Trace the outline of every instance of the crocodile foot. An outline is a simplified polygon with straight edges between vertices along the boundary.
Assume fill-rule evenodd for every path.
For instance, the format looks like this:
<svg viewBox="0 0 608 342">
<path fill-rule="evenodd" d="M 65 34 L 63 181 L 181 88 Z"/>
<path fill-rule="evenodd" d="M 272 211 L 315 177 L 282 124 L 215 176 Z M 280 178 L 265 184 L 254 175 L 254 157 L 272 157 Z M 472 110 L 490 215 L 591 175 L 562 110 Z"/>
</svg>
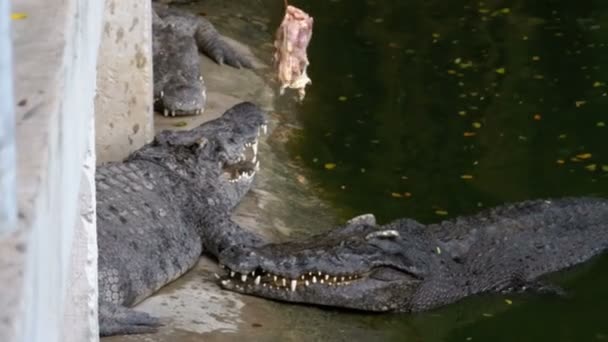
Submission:
<svg viewBox="0 0 608 342">
<path fill-rule="evenodd" d="M 157 331 L 158 327 L 162 325 L 161 321 L 157 318 L 143 312 L 139 312 L 116 304 L 104 302 L 100 302 L 99 307 L 99 319 L 100 335 L 103 336 L 152 333 Z"/>
</svg>

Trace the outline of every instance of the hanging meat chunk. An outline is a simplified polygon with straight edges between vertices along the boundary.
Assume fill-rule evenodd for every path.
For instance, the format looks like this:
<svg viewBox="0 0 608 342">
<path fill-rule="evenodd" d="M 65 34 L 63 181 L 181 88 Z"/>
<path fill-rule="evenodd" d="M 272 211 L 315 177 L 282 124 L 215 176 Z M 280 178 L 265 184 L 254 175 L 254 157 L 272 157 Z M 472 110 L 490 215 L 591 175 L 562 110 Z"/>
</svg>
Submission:
<svg viewBox="0 0 608 342">
<path fill-rule="evenodd" d="M 306 85 L 312 83 L 306 72 L 307 67 L 309 63 L 306 50 L 312 36 L 313 18 L 303 11 L 293 6 L 287 6 L 285 15 L 281 24 L 276 33 L 274 61 L 278 74 L 278 79 L 280 83 L 280 93 L 283 94 L 286 88 L 298 89 L 300 100 L 304 98 Z"/>
</svg>

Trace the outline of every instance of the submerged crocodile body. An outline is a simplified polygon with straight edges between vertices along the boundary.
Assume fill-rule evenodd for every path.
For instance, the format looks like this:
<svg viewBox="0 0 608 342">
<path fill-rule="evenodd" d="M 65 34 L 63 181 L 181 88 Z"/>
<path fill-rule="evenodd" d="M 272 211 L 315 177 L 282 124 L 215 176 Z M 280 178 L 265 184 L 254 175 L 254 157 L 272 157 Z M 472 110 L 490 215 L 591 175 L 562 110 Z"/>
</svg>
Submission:
<svg viewBox="0 0 608 342">
<path fill-rule="evenodd" d="M 249 60 L 237 53 L 221 36 L 207 19 L 176 8 L 172 8 L 164 4 L 153 2 L 153 66 L 155 110 L 166 116 L 187 115 L 195 115 L 203 112 L 206 102 L 206 88 L 200 68 L 199 51 L 203 52 L 218 64 L 225 64 L 238 68 L 251 68 L 252 64 Z"/>
<path fill-rule="evenodd" d="M 565 198 L 553 200 L 537 200 L 505 205 L 467 217 L 462 217 L 427 226 L 410 219 L 401 219 L 385 225 L 377 225 L 372 215 L 361 216 L 334 230 L 300 241 L 246 248 L 229 248 L 218 257 L 229 271 L 220 282 L 224 288 L 247 294 L 285 301 L 381 312 L 415 312 L 436 308 L 479 293 L 499 293 L 527 290 L 557 293 L 562 292 L 558 287 L 543 283 L 538 279 L 546 274 L 562 270 L 584 262 L 608 249 L 608 200 L 593 198 Z M 241 274 L 250 275 L 243 280 Z"/>
<path fill-rule="evenodd" d="M 239 245 L 255 246 L 262 242 L 259 238 L 242 230 L 230 220 L 230 212 L 248 190 L 258 166 L 257 155 L 257 138 L 266 128 L 264 114 L 252 103 L 241 103 L 230 109 L 219 118 L 188 131 L 173 132 L 165 131 L 158 134 L 153 142 L 133 153 L 123 162 L 109 163 L 98 167 L 96 171 L 97 203 L 98 261 L 100 334 L 105 335 L 152 332 L 159 323 L 157 319 L 128 308 L 147 297 L 194 266 L 202 252 L 217 255 L 228 247 Z"/>
</svg>

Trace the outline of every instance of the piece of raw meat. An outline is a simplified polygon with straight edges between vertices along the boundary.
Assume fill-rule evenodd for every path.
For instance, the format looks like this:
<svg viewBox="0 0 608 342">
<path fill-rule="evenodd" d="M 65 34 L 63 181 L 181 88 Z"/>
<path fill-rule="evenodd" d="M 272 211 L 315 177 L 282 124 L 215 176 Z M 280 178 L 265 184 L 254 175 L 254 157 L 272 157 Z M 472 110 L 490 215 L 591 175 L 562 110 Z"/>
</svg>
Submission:
<svg viewBox="0 0 608 342">
<path fill-rule="evenodd" d="M 300 101 L 305 97 L 305 86 L 312 83 L 306 72 L 309 63 L 306 51 L 308 45 L 311 39 L 313 26 L 313 18 L 303 11 L 293 6 L 288 5 L 282 22 L 276 33 L 274 61 L 278 74 L 278 79 L 280 83 L 280 94 L 283 94 L 286 88 L 298 89 Z"/>
</svg>

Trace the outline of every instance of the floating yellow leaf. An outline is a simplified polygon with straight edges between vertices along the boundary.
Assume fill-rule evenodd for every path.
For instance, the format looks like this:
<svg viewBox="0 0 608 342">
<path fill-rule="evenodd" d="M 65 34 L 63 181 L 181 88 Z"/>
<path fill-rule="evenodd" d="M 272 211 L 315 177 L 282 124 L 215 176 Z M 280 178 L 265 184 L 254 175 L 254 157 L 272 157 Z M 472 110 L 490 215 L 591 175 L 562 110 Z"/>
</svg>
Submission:
<svg viewBox="0 0 608 342">
<path fill-rule="evenodd" d="M 601 171 L 608 172 L 608 165 L 602 165 L 601 169 L 603 170 Z"/>
<path fill-rule="evenodd" d="M 506 73 L 506 69 L 503 67 L 496 69 L 496 72 L 499 74 L 504 74 Z"/>
<path fill-rule="evenodd" d="M 604 83 L 602 82 L 597 81 L 593 83 L 593 87 L 600 87 L 604 85 Z"/>
<path fill-rule="evenodd" d="M 512 305 L 513 304 L 512 300 L 508 299 L 505 299 L 505 303 L 509 305 Z"/>
<path fill-rule="evenodd" d="M 539 61 L 540 59 L 540 57 L 538 56 L 532 56 L 532 60 L 535 61 Z"/>
<path fill-rule="evenodd" d="M 436 39 L 440 37 L 440 34 L 438 33 L 434 33 L 433 32 L 432 37 Z"/>
<path fill-rule="evenodd" d="M 381 23 L 385 20 L 381 18 L 377 18 L 373 21 L 376 23 Z"/>
<path fill-rule="evenodd" d="M 508 14 L 510 13 L 510 9 L 508 8 L 504 8 L 499 11 L 503 14 Z"/>
<path fill-rule="evenodd" d="M 392 197 L 397 198 L 402 198 L 403 196 L 402 194 L 394 192 L 392 192 L 391 195 Z"/>
<path fill-rule="evenodd" d="M 605 127 L 605 123 L 601 121 L 599 122 L 597 122 L 596 125 L 598 127 Z"/>
<path fill-rule="evenodd" d="M 578 108 L 586 104 L 586 101 L 582 100 L 578 101 L 575 101 L 575 106 Z"/>
<path fill-rule="evenodd" d="M 469 180 L 473 179 L 473 176 L 472 175 L 464 174 L 465 175 L 461 175 L 460 178 L 465 180 Z"/>
<path fill-rule="evenodd" d="M 11 19 L 14 20 L 21 20 L 27 18 L 27 14 L 19 12 L 16 12 L 11 14 Z"/>
<path fill-rule="evenodd" d="M 472 125 L 473 127 L 479 129 L 477 128 L 481 128 L 482 124 L 481 126 L 481 123 L 477 122 L 473 122 Z"/>
<path fill-rule="evenodd" d="M 334 163 L 327 163 L 324 165 L 325 169 L 330 170 L 335 169 L 337 165 Z"/>
<path fill-rule="evenodd" d="M 436 209 L 435 214 L 442 216 L 444 216 L 448 215 L 448 212 L 444 210 L 437 210 Z"/>
<path fill-rule="evenodd" d="M 566 162 L 562 159 L 558 159 L 556 162 L 558 163 L 556 164 L 563 164 Z"/>
<path fill-rule="evenodd" d="M 413 195 L 409 192 L 405 192 L 404 195 L 406 197 L 410 197 Z M 608 166 L 607 167 L 608 169 Z"/>
<path fill-rule="evenodd" d="M 347 101 L 348 98 L 345 96 L 339 96 L 338 99 L 340 101 Z"/>
<path fill-rule="evenodd" d="M 533 117 L 534 120 L 539 121 L 540 121 L 542 117 L 541 116 L 540 114 L 535 114 Z"/>
<path fill-rule="evenodd" d="M 595 164 L 591 164 L 586 166 L 585 165 L 585 169 L 587 169 L 589 171 L 596 171 L 597 167 L 597 165 Z"/>
<path fill-rule="evenodd" d="M 483 313 L 482 316 L 490 318 L 491 317 L 493 317 L 493 315 L 489 313 Z"/>
<path fill-rule="evenodd" d="M 584 153 L 576 155 L 576 158 L 584 160 L 586 159 L 590 159 L 592 156 L 592 154 L 590 153 Z"/>
<path fill-rule="evenodd" d="M 176 127 L 182 127 L 187 126 L 187 122 L 183 121 L 181 121 L 174 123 L 173 126 Z"/>
<path fill-rule="evenodd" d="M 463 135 L 465 137 L 471 137 L 476 135 L 476 133 L 474 132 L 464 132 Z"/>
<path fill-rule="evenodd" d="M 456 58 L 454 61 L 455 64 L 460 64 L 461 60 L 461 58 Z"/>
<path fill-rule="evenodd" d="M 457 113 L 461 116 L 464 116 L 468 113 L 465 111 L 460 111 Z"/>
<path fill-rule="evenodd" d="M 567 134 L 561 134 L 557 137 L 560 139 L 564 139 L 567 138 Z"/>
</svg>

